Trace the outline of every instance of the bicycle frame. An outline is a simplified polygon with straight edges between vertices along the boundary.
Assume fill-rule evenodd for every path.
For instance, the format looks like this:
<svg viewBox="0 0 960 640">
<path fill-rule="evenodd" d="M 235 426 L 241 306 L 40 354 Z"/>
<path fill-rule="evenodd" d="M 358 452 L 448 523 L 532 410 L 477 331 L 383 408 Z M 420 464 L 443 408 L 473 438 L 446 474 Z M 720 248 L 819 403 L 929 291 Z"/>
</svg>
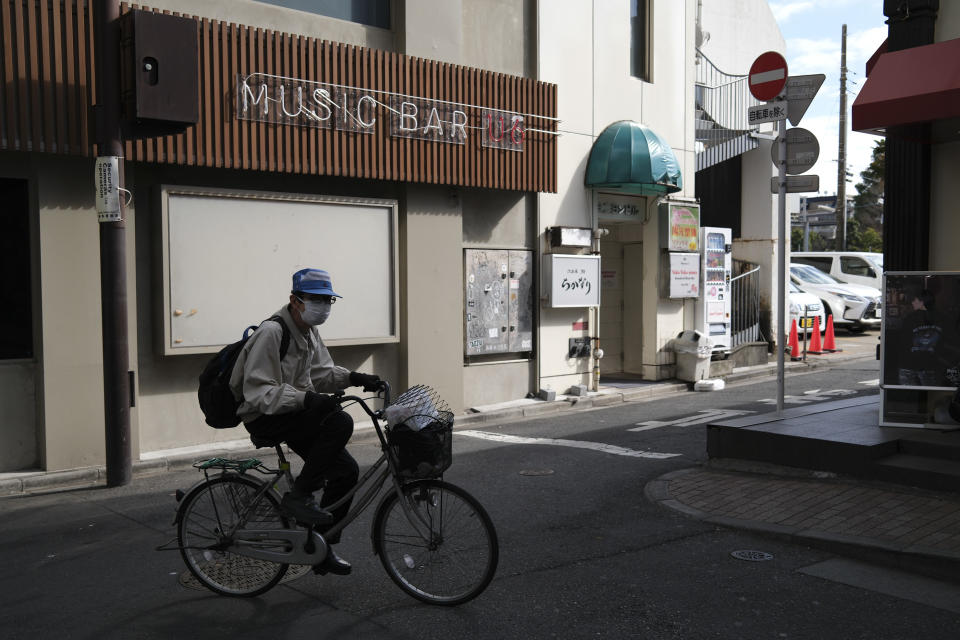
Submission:
<svg viewBox="0 0 960 640">
<path fill-rule="evenodd" d="M 314 565 L 326 558 L 328 546 L 325 538 L 340 532 L 355 520 L 373 501 L 380 492 L 388 477 L 392 479 L 393 491 L 400 493 L 406 482 L 399 473 L 399 463 L 390 447 L 379 420 L 382 416 L 382 410 L 372 410 L 362 398 L 355 396 L 341 396 L 341 401 L 350 401 L 358 403 L 370 417 L 383 452 L 345 496 L 326 508 L 334 510 L 353 499 L 362 488 L 366 488 L 341 521 L 321 534 L 312 526 L 293 527 L 281 529 L 244 529 L 249 515 L 281 476 L 286 476 L 288 481 L 292 481 L 289 464 L 284 457 L 281 447 L 277 445 L 280 469 L 270 469 L 260 464 L 241 469 L 241 473 L 251 469 L 274 477 L 262 480 L 262 485 L 246 503 L 238 521 L 231 531 L 224 531 L 223 536 L 234 553 L 276 563 Z M 425 540 L 430 541 L 430 525 L 405 502 L 401 501 L 403 511 L 411 525 Z M 390 394 L 389 383 L 382 382 L 384 407 L 389 406 Z M 206 484 L 210 480 L 204 467 L 205 480 L 199 483 L 189 493 Z M 381 500 L 389 496 L 389 491 Z"/>
</svg>

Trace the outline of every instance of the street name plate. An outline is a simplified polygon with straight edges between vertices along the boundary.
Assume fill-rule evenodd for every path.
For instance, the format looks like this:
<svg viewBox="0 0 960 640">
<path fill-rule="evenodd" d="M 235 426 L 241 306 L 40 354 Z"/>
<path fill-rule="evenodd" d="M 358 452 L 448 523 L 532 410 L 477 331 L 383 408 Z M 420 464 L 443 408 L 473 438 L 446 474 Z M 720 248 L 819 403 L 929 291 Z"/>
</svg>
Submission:
<svg viewBox="0 0 960 640">
<path fill-rule="evenodd" d="M 796 176 L 786 176 L 786 193 L 795 193 L 814 192 L 819 191 L 819 175 L 796 175 Z M 771 177 L 771 193 L 775 194 L 779 193 L 779 177 Z"/>
</svg>

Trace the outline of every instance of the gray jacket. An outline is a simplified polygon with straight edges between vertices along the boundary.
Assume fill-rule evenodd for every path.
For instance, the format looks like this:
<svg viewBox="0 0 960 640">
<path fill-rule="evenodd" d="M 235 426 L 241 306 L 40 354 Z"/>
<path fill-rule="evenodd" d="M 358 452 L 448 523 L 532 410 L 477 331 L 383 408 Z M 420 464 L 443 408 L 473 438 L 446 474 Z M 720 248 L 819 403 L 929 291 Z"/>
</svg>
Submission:
<svg viewBox="0 0 960 640">
<path fill-rule="evenodd" d="M 229 384 L 235 396 L 243 399 L 237 413 L 245 424 L 265 415 L 280 414 L 303 409 L 306 391 L 331 393 L 349 386 L 349 369 L 335 365 L 316 328 L 312 327 L 305 333 L 299 331 L 286 306 L 275 313 L 287 323 L 290 339 L 287 352 L 282 361 L 278 358 L 283 330 L 276 322 L 265 322 L 250 337 L 237 359 Z"/>
</svg>

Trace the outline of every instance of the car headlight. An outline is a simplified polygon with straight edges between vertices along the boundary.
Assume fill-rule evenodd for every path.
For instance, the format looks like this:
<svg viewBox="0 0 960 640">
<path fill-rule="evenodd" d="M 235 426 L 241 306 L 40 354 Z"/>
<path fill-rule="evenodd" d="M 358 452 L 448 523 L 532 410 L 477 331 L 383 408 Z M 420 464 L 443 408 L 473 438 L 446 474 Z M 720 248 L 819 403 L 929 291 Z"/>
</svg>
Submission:
<svg viewBox="0 0 960 640">
<path fill-rule="evenodd" d="M 845 300 L 858 303 L 866 302 L 867 300 L 865 298 L 858 296 L 844 293 L 837 291 L 828 291 L 831 293 L 840 297 Z"/>
<path fill-rule="evenodd" d="M 818 312 L 822 309 L 821 308 L 820 304 L 811 304 L 806 306 L 807 310 L 807 311 Z"/>
</svg>

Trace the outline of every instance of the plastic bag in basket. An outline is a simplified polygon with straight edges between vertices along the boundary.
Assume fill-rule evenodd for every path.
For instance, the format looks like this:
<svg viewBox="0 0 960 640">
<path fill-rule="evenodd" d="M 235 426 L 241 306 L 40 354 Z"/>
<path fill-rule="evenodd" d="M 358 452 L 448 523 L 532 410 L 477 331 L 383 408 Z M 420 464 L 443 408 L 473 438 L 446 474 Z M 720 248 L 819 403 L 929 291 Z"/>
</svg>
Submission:
<svg viewBox="0 0 960 640">
<path fill-rule="evenodd" d="M 438 407 L 433 395 L 427 387 L 414 387 L 398 397 L 395 403 L 386 408 L 384 415 L 388 425 L 392 428 L 403 424 L 413 431 L 418 431 L 438 420 L 444 420 L 442 409 Z"/>
</svg>

